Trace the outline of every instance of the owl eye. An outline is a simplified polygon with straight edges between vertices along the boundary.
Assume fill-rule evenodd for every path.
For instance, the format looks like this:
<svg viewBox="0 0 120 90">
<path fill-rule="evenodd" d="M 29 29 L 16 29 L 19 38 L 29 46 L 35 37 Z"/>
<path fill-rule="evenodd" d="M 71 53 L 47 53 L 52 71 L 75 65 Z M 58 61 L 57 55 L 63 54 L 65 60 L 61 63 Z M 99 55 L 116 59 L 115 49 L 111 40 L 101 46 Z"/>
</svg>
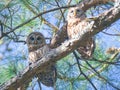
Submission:
<svg viewBox="0 0 120 90">
<path fill-rule="evenodd" d="M 40 40 L 42 38 L 38 37 L 37 36 L 37 40 Z"/>
<path fill-rule="evenodd" d="M 30 40 L 34 40 L 34 38 L 32 37 L 30 37 Z"/>
<path fill-rule="evenodd" d="M 80 12 L 79 8 L 78 10 L 77 8 L 77 12 Z"/>
<path fill-rule="evenodd" d="M 71 10 L 70 13 L 73 13 L 73 10 Z"/>
</svg>

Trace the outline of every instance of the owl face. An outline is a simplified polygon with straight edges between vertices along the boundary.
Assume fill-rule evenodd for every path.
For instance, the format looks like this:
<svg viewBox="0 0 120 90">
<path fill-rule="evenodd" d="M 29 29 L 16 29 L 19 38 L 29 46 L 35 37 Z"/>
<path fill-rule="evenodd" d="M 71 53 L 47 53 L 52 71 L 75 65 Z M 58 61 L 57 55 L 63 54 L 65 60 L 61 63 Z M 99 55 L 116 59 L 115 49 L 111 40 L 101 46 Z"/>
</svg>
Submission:
<svg viewBox="0 0 120 90">
<path fill-rule="evenodd" d="M 26 40 L 28 47 L 32 47 L 32 48 L 36 47 L 40 47 L 39 48 L 44 45 L 46 44 L 45 41 L 45 39 L 43 35 L 39 32 L 33 32 L 29 34 L 27 38 L 27 42 Z"/>
<path fill-rule="evenodd" d="M 85 12 L 78 7 L 74 7 L 69 9 L 67 19 L 76 18 L 80 18 L 84 13 Z"/>
</svg>

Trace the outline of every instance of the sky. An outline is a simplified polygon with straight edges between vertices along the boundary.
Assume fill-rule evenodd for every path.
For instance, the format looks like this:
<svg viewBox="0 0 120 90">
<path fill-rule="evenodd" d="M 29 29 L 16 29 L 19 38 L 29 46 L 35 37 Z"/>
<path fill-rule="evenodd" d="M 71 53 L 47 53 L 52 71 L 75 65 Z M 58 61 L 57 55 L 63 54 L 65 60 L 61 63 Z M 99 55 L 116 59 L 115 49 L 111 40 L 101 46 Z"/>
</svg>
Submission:
<svg viewBox="0 0 120 90">
<path fill-rule="evenodd" d="M 6 39 L 4 39 L 5 43 L 4 44 L 0 44 L 0 66 L 4 66 L 10 62 L 13 61 L 17 60 L 16 59 L 16 58 L 22 63 L 24 62 L 25 65 L 23 66 L 27 66 L 28 64 L 27 60 L 28 56 L 28 50 L 26 44 L 21 43 L 17 43 L 13 41 L 10 42 Z M 120 38 L 119 38 L 120 36 L 117 36 L 107 35 L 101 32 L 100 33 L 96 35 L 96 43 L 101 44 L 102 48 L 105 50 L 106 50 L 111 47 L 118 47 L 119 49 L 120 45 Z M 103 30 L 106 32 L 112 34 L 116 34 L 120 33 L 120 20 L 118 20 L 118 21 L 111 25 L 112 26 L 106 29 L 108 30 Z M 117 78 L 115 79 L 120 80 L 120 77 L 117 76 L 115 76 L 120 74 L 116 74 L 119 73 L 120 73 L 120 67 L 115 67 L 113 66 L 111 70 L 111 71 L 108 72 L 108 73 L 111 78 L 109 79 L 112 79 Z M 46 38 L 47 36 L 47 38 L 51 36 L 50 32 L 45 30 L 44 29 L 45 28 L 47 27 L 43 27 L 39 25 L 37 26 L 39 27 L 37 30 L 36 27 L 35 27 L 33 31 L 38 31 L 42 32 L 40 33 L 43 33 Z M 55 25 L 57 21 L 58 20 L 54 20 L 57 19 L 53 17 L 53 18 L 48 18 L 48 20 Z M 45 89 L 42 90 L 53 90 L 53 88 L 48 88 L 43 85 L 41 86 Z M 17 57 L 22 57 L 25 56 L 25 60 L 23 57 L 23 60 L 21 60 L 19 59 L 22 59 Z M 24 38 L 21 39 L 25 40 L 28 33 L 24 35 L 26 35 Z M 37 84 L 35 87 L 35 90 L 38 90 Z M 113 71 L 114 73 L 115 71 L 116 75 L 112 75 Z M 42 30 L 40 31 L 39 29 L 43 29 L 44 30 Z M 93 13 L 96 15 L 97 15 L 97 13 Z M 27 16 L 30 17 L 30 14 Z M 7 49 L 10 49 L 8 50 L 6 50 L 6 49 L 7 46 Z M 101 11 L 102 13 L 102 8 Z M 50 16 L 51 17 L 52 17 L 52 15 Z M 1 20 L 1 16 L 0 18 Z M 8 42 L 8 46 L 7 45 Z"/>
</svg>

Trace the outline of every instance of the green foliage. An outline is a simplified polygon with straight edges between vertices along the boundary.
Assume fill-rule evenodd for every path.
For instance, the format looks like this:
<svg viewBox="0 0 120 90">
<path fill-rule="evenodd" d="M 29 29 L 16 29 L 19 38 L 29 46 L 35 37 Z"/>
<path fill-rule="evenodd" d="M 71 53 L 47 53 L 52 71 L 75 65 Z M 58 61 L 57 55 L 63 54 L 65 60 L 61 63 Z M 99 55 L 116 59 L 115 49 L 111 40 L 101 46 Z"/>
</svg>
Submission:
<svg viewBox="0 0 120 90">
<path fill-rule="evenodd" d="M 0 11 L 1 11 L 6 8 L 10 8 L 16 5 L 17 4 L 17 0 L 0 0 Z"/>
<path fill-rule="evenodd" d="M 9 61 L 5 63 L 0 66 L 0 84 L 1 84 L 9 80 L 13 77 L 19 74 L 19 72 L 21 72 L 25 67 L 26 66 L 25 63 L 24 64 L 22 59 L 21 61 L 22 57 L 18 57 L 14 58 L 17 60 L 15 60 L 10 57 L 8 57 Z"/>
<path fill-rule="evenodd" d="M 26 52 L 28 52 L 26 47 L 21 47 L 18 43 L 15 47 L 13 44 L 14 38 L 21 42 L 21 40 L 25 41 L 26 37 L 30 32 L 35 31 L 40 31 L 44 33 L 45 34 L 47 33 L 46 37 L 50 37 L 51 39 L 53 32 L 54 28 L 49 25 L 52 25 L 59 28 L 63 23 L 63 18 L 59 9 L 58 11 L 51 12 L 43 15 L 23 25 L 18 28 L 13 32 L 7 35 L 7 36 L 0 40 L 0 53 L 4 54 L 3 62 L 5 59 L 5 63 L 7 59 L 7 64 L 3 65 L 1 63 L 0 68 L 0 84 L 1 84 L 9 80 L 13 77 L 19 74 L 19 72 L 23 70 L 26 66 L 26 61 L 27 54 Z M 16 27 L 26 22 L 35 16 L 44 11 L 52 9 L 58 7 L 55 1 L 51 0 L 0 0 L 0 22 L 2 22 L 4 27 L 3 32 L 8 32 L 15 28 Z M 78 67 L 78 64 L 74 55 L 72 53 L 69 55 L 57 62 L 56 66 L 57 68 L 58 77 L 56 85 L 57 90 L 87 90 L 90 85 L 91 85 L 88 81 L 84 76 L 80 74 L 80 71 Z M 115 61 L 115 57 L 114 59 L 105 59 L 112 56 L 110 55 L 108 56 L 105 52 L 106 48 L 101 46 L 104 45 L 108 42 L 102 43 L 104 42 L 100 43 L 101 42 L 101 38 L 97 38 L 97 42 L 96 47 L 94 54 L 94 58 L 104 61 Z M 105 63 L 102 63 L 93 59 L 89 60 L 87 60 L 92 67 L 99 73 L 102 73 L 102 75 L 108 77 L 106 71 L 107 70 L 109 70 L 110 65 Z M 92 68 L 84 61 L 86 60 L 80 60 L 80 64 L 82 71 L 86 74 L 88 78 L 92 81 L 93 78 L 96 79 L 96 77 L 101 80 L 101 82 L 105 81 L 100 79 L 96 74 Z M 69 0 L 57 0 L 60 6 L 66 6 Z M 96 12 L 90 12 L 95 10 L 95 7 L 94 7 L 90 9 L 92 10 L 88 10 L 87 14 L 88 16 L 94 14 L 92 13 L 96 14 Z M 76 4 L 81 1 L 84 1 L 82 0 L 71 0 L 70 6 L 71 5 Z M 67 9 L 63 9 L 65 10 L 62 10 L 65 18 L 66 18 Z M 24 55 L 22 53 L 23 48 L 25 51 Z M 99 88 L 101 84 L 101 86 L 105 83 L 101 83 L 99 86 Z M 22 43 L 22 46 L 24 46 L 24 43 Z M 11 44 L 12 48 L 9 47 Z M 16 49 L 18 49 L 19 48 L 18 52 Z M 14 52 L 14 54 L 10 53 Z M 92 82 L 96 83 L 95 81 Z"/>
<path fill-rule="evenodd" d="M 1 84 L 7 81 L 16 75 L 16 68 L 14 63 L 9 63 L 9 65 L 7 66 L 0 67 L 0 82 Z"/>
</svg>

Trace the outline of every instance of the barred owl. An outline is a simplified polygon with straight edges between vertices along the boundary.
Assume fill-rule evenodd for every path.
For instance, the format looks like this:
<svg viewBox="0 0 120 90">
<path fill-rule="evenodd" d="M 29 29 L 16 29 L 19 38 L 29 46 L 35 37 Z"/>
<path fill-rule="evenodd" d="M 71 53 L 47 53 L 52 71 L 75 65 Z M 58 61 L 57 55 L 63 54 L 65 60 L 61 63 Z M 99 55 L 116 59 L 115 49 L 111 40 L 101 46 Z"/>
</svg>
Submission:
<svg viewBox="0 0 120 90">
<path fill-rule="evenodd" d="M 87 24 L 83 21 L 86 17 L 86 16 L 83 10 L 78 6 L 74 7 L 73 7 L 69 9 L 67 17 L 67 21 L 68 23 L 67 28 L 67 32 L 69 39 L 74 38 L 78 33 L 82 32 L 82 28 Z M 94 50 L 95 46 L 93 38 L 87 38 L 89 39 L 84 42 L 85 44 L 84 45 L 79 47 L 78 49 L 77 47 L 77 50 L 83 59 L 87 59 L 91 58 Z"/>
<path fill-rule="evenodd" d="M 32 33 L 28 35 L 27 39 L 26 43 L 27 41 L 27 44 L 29 52 L 29 62 L 32 63 L 36 62 L 39 58 L 40 60 L 45 54 L 46 56 L 46 53 L 50 51 L 50 49 L 48 45 L 46 44 L 44 36 L 39 32 L 32 32 Z M 41 72 L 35 76 L 38 76 L 38 81 L 39 79 L 41 83 L 49 87 L 49 86 L 53 87 L 55 83 L 56 79 L 56 72 L 55 63 L 53 63 L 47 66 L 45 67 L 47 68 L 43 68 L 42 72 Z"/>
</svg>

